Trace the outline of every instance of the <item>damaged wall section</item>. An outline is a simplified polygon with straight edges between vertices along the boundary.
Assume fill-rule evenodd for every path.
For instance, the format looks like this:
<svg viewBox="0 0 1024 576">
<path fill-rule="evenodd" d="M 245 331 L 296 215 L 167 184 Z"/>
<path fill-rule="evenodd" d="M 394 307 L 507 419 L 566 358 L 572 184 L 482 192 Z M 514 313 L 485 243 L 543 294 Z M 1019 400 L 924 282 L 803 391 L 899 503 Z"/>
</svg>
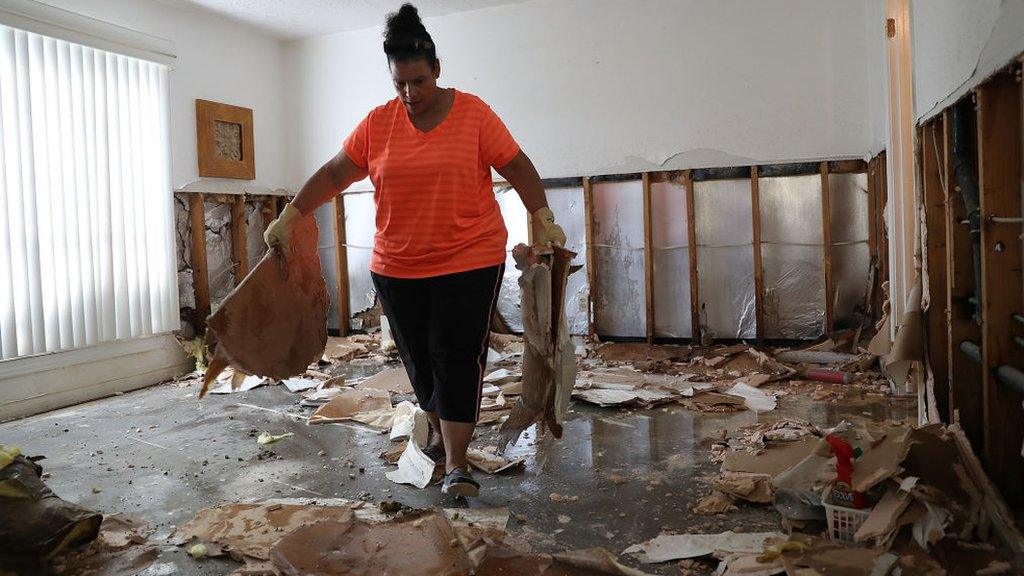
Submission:
<svg viewBox="0 0 1024 576">
<path fill-rule="evenodd" d="M 762 266 L 764 285 L 764 306 L 765 336 L 770 339 L 813 339 L 823 334 L 825 327 L 825 294 L 823 264 L 823 248 L 821 192 L 821 176 L 815 175 L 759 178 Z"/>
<path fill-rule="evenodd" d="M 701 324 L 717 338 L 733 339 L 740 338 L 754 338 L 756 334 L 751 187 L 749 179 L 694 182 L 695 223 L 697 243 L 698 287 L 700 298 Z"/>
<path fill-rule="evenodd" d="M 684 185 L 676 181 L 651 182 L 651 211 L 653 270 L 653 303 L 656 310 L 654 332 L 655 337 L 690 338 L 692 334 L 689 263 L 688 216 L 686 208 L 686 191 Z"/>
<path fill-rule="evenodd" d="M 851 328 L 859 326 L 868 313 L 866 299 L 870 274 L 870 252 L 868 244 L 869 230 L 867 175 L 863 173 L 829 174 L 829 199 L 831 238 L 832 242 L 831 253 L 834 294 L 834 319 L 836 328 Z"/>
<path fill-rule="evenodd" d="M 595 330 L 598 334 L 621 337 L 645 337 L 646 331 L 644 269 L 644 222 L 642 195 L 643 191 L 641 180 L 620 182 L 595 182 L 592 186 L 594 210 L 594 262 L 598 289 L 594 297 Z"/>
</svg>

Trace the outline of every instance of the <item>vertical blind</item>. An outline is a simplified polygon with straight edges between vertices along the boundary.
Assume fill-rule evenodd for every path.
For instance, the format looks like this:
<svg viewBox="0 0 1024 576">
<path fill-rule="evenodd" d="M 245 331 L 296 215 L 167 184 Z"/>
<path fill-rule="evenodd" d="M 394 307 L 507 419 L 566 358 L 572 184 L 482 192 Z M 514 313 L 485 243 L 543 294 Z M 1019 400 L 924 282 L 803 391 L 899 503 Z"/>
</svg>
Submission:
<svg viewBox="0 0 1024 576">
<path fill-rule="evenodd" d="M 178 301 L 174 259 L 173 210 L 169 170 L 168 86 L 166 66 L 100 50 L 0 25 L 0 360 L 175 330 L 178 326 Z"/>
</svg>

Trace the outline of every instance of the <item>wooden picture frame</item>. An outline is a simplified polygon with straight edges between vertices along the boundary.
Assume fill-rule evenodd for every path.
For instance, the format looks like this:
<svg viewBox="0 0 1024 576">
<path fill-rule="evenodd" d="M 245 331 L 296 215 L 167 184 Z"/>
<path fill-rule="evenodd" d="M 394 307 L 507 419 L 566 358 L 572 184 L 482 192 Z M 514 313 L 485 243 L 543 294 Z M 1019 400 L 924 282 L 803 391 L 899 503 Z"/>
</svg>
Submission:
<svg viewBox="0 0 1024 576">
<path fill-rule="evenodd" d="M 253 139 L 253 109 L 204 100 L 196 99 L 196 106 L 198 171 L 200 177 L 215 177 L 251 180 L 255 179 L 254 144 Z"/>
</svg>

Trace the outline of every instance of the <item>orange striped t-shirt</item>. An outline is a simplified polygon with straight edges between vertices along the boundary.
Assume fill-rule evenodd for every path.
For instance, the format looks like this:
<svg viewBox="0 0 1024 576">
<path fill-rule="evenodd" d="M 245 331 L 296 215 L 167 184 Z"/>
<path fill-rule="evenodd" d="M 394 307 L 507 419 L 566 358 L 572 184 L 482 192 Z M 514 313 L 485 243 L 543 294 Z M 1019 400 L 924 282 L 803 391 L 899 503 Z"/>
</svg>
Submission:
<svg viewBox="0 0 1024 576">
<path fill-rule="evenodd" d="M 504 262 L 507 233 L 493 190 L 491 167 L 503 167 L 519 153 L 519 147 L 503 123 L 488 105 L 474 95 L 456 91 L 454 101 L 445 119 L 429 132 L 422 132 L 413 125 L 398 97 L 372 110 L 345 141 L 344 151 L 353 163 L 368 170 L 373 187 L 376 207 L 376 233 L 370 268 L 376 274 L 401 278 L 420 278 L 443 275 L 496 265 Z"/>
</svg>

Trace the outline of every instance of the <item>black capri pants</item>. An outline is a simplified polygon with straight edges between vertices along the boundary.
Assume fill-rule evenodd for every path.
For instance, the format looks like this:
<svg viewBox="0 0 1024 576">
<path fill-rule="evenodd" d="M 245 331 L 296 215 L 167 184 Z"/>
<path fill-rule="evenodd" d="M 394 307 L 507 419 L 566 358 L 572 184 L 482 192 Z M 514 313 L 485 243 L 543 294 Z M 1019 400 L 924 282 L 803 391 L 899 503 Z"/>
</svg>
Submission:
<svg viewBox="0 0 1024 576">
<path fill-rule="evenodd" d="M 479 415 L 483 379 L 488 349 L 490 321 L 496 304 L 504 269 L 502 265 L 439 276 L 415 279 L 394 278 L 370 273 L 390 325 L 398 351 L 422 409 L 429 412 L 436 412 L 441 420 L 475 423 Z"/>
</svg>

